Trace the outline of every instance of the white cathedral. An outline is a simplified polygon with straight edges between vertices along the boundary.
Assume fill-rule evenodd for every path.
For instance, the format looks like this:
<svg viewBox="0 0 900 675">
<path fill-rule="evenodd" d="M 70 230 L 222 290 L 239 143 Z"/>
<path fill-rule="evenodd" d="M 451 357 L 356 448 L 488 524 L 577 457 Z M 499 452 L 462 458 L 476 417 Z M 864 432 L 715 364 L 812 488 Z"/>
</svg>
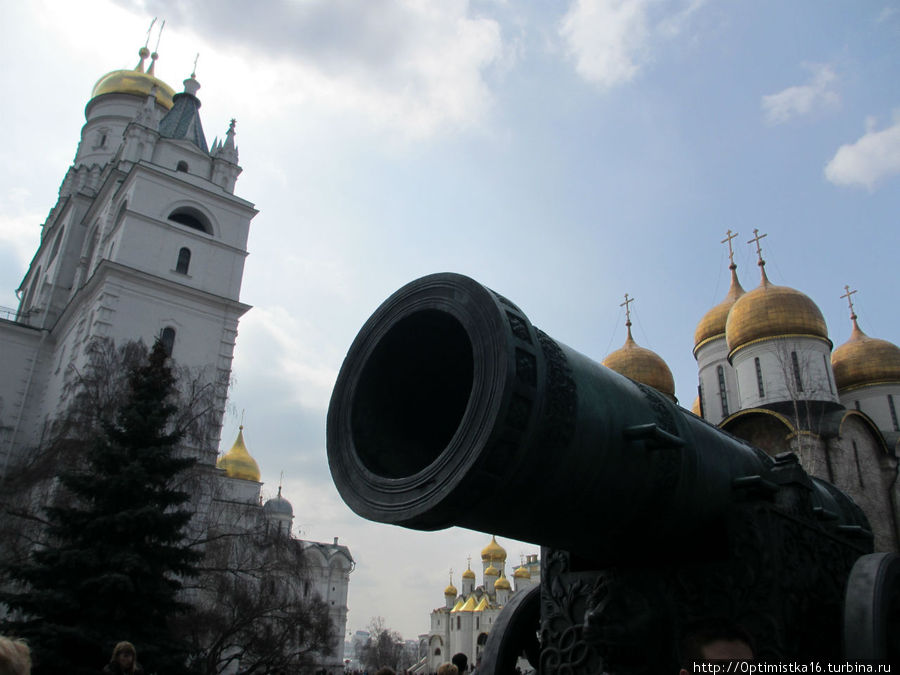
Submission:
<svg viewBox="0 0 900 675">
<path fill-rule="evenodd" d="M 157 56 L 144 46 L 136 68 L 111 71 L 98 80 L 85 107 L 85 120 L 75 157 L 60 186 L 58 199 L 42 227 L 39 247 L 18 290 L 19 306 L 11 318 L 0 318 L 0 480 L 21 454 L 40 446 L 54 419 L 67 407 L 67 381 L 87 363 L 89 346 L 99 337 L 119 344 L 138 339 L 149 345 L 159 337 L 176 363 L 204 374 L 210 382 L 229 382 L 239 318 L 251 308 L 239 300 L 250 222 L 257 212 L 252 203 L 233 193 L 240 172 L 233 119 L 222 140 L 208 146 L 199 115 L 198 82 L 194 74 L 184 81 L 184 90 L 178 93 L 155 75 Z M 231 450 L 216 462 L 216 447 L 190 448 L 219 483 L 201 508 L 218 509 L 217 522 L 230 518 L 234 526 L 279 528 L 290 538 L 292 506 L 280 495 L 262 504 L 259 468 L 247 452 L 241 433 Z M 349 575 L 354 563 L 348 548 L 335 543 L 296 542 L 307 552 L 314 588 L 328 604 L 337 636 L 336 651 L 322 665 L 330 672 L 342 672 Z M 217 401 L 214 439 L 219 440 L 225 403 L 224 392 Z"/>
<path fill-rule="evenodd" d="M 426 655 L 415 668 L 415 672 L 435 673 L 442 663 L 450 661 L 453 655 L 463 652 L 473 668 L 478 662 L 491 629 L 501 611 L 513 596 L 540 583 L 540 563 L 536 554 L 529 555 L 512 574 L 514 585 L 510 582 L 506 569 L 507 551 L 492 537 L 491 542 L 481 551 L 482 573 L 482 585 L 477 585 L 476 574 L 469 564 L 461 577 L 461 589 L 457 589 L 453 584 L 451 575 L 450 583 L 444 591 L 444 604 L 431 612 L 430 630 L 425 638 L 427 647 Z"/>
</svg>

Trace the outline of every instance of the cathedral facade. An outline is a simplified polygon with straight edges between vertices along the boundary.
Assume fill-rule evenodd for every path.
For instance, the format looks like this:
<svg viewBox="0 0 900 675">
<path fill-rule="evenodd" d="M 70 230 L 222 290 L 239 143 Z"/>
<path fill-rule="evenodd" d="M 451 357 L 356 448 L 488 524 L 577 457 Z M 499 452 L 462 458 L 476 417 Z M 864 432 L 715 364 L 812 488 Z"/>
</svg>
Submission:
<svg viewBox="0 0 900 675">
<path fill-rule="evenodd" d="M 192 73 L 179 93 L 155 75 L 157 55 L 144 46 L 136 68 L 113 71 L 98 79 L 85 109 L 85 120 L 75 157 L 60 186 L 58 198 L 42 227 L 40 243 L 18 290 L 19 305 L 14 315 L 0 320 L 0 480 L 20 458 L 46 442 L 53 421 L 68 408 L 74 375 L 87 365 L 92 345 L 100 338 L 118 345 L 139 340 L 149 345 L 159 338 L 176 364 L 197 374 L 216 389 L 212 441 L 208 446 L 184 448 L 197 459 L 202 474 L 211 479 L 192 503 L 197 513 L 190 527 L 210 529 L 210 533 L 269 531 L 304 553 L 305 577 L 295 581 L 298 601 L 313 592 L 326 601 L 337 638 L 333 653 L 320 661 L 326 672 L 342 672 L 349 575 L 354 563 L 346 546 L 303 541 L 292 537 L 293 508 L 281 494 L 263 504 L 259 469 L 244 445 L 242 432 L 229 452 L 216 460 L 239 318 L 251 308 L 239 300 L 250 224 L 257 212 L 252 203 L 234 193 L 240 171 L 233 119 L 221 139 L 208 145 L 200 118 L 199 82 Z"/>
<path fill-rule="evenodd" d="M 871 526 L 876 551 L 900 551 L 900 485 L 897 456 L 900 440 L 897 407 L 900 403 L 900 348 L 885 340 L 869 337 L 861 329 L 852 302 L 853 291 L 845 286 L 851 329 L 849 341 L 834 349 L 822 312 L 809 297 L 793 288 L 772 284 L 766 274 L 759 232 L 747 243 L 756 246 L 760 279 L 758 287 L 746 292 L 739 281 L 732 248 L 733 235 L 730 230 L 724 242 L 729 246 L 731 285 L 724 299 L 701 318 L 695 330 L 693 353 L 698 365 L 698 394 L 691 411 L 712 424 L 759 447 L 772 456 L 785 452 L 796 453 L 807 472 L 839 487 L 864 510 Z M 629 316 L 626 344 L 603 361 L 604 365 L 636 381 L 652 386 L 674 400 L 674 384 L 669 368 L 657 354 L 633 344 Z"/>
<path fill-rule="evenodd" d="M 489 633 L 500 612 L 513 596 L 540 583 L 540 564 L 536 555 L 530 555 L 513 573 L 511 582 L 506 570 L 507 554 L 493 536 L 491 542 L 481 551 L 482 583 L 478 586 L 476 573 L 468 566 L 461 576 L 461 588 L 457 589 L 451 580 L 444 592 L 444 604 L 431 612 L 426 655 L 418 665 L 417 672 L 436 672 L 441 664 L 450 661 L 454 654 L 464 653 L 472 667 L 478 663 Z"/>
</svg>

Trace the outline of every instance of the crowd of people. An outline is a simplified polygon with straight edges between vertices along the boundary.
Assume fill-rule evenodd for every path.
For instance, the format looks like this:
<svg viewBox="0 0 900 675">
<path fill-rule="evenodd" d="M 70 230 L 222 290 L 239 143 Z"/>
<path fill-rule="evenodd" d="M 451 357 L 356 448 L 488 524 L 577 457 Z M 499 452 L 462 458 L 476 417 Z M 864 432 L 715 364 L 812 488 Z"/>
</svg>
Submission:
<svg viewBox="0 0 900 675">
<path fill-rule="evenodd" d="M 24 640 L 0 636 L 0 675 L 30 675 L 32 664 L 30 648 Z M 133 644 L 122 640 L 115 645 L 110 660 L 102 669 L 103 675 L 143 675 L 144 671 L 137 661 L 137 653 Z"/>
<path fill-rule="evenodd" d="M 709 623 L 696 627 L 688 633 L 682 645 L 682 669 L 679 675 L 686 675 L 691 672 L 693 663 L 720 660 L 750 660 L 754 655 L 752 641 L 748 634 L 736 626 Z M 0 675 L 30 675 L 32 664 L 30 650 L 26 641 L 0 636 Z M 116 643 L 109 661 L 102 669 L 103 675 L 143 675 L 144 671 L 138 662 L 135 646 L 126 640 Z M 477 672 L 477 667 L 470 669 L 467 656 L 463 653 L 458 653 L 439 667 L 436 675 L 463 675 Z M 374 675 L 396 675 L 395 671 L 388 667 L 382 667 Z"/>
</svg>

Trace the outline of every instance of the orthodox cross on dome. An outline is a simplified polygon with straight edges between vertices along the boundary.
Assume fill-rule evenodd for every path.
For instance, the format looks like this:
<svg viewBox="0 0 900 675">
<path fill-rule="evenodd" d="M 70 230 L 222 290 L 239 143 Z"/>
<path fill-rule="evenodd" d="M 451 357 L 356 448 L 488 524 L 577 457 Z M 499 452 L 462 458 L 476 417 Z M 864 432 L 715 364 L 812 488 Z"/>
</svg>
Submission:
<svg viewBox="0 0 900 675">
<path fill-rule="evenodd" d="M 449 577 L 450 585 L 452 585 L 453 584 L 452 579 L 453 574 L 453 570 L 451 567 L 449 570 Z"/>
<path fill-rule="evenodd" d="M 630 303 L 634 302 L 634 298 L 629 298 L 629 294 L 625 292 L 624 298 L 625 298 L 624 302 L 619 305 L 621 307 L 625 307 L 626 317 L 626 325 L 631 326 L 630 311 Z"/>
<path fill-rule="evenodd" d="M 626 318 L 627 339 L 633 339 L 631 335 L 631 329 L 632 323 L 630 317 L 630 303 L 634 301 L 634 298 L 629 298 L 628 292 L 624 294 L 625 301 L 622 303 L 620 303 L 620 307 L 625 306 Z"/>
<path fill-rule="evenodd" d="M 158 52 L 159 45 L 161 41 L 161 36 L 166 23 L 164 19 L 159 30 L 156 45 L 154 50 L 154 54 Z M 148 32 L 148 40 L 149 38 L 149 30 Z"/>
<path fill-rule="evenodd" d="M 732 232 L 729 228 L 726 234 L 726 238 L 719 243 L 727 243 L 729 249 L 729 253 L 730 267 L 735 267 L 733 256 L 734 254 L 732 244 L 732 240 L 738 236 L 738 233 Z"/>
<path fill-rule="evenodd" d="M 194 60 L 193 69 L 191 74 L 191 78 L 196 78 L 197 62 L 198 64 L 199 57 L 199 53 L 197 53 Z"/>
<path fill-rule="evenodd" d="M 849 285 L 844 285 L 845 293 L 839 297 L 846 298 L 848 302 L 850 310 L 851 316 L 851 320 L 855 321 L 858 317 L 856 315 L 851 296 L 857 292 L 857 290 L 850 290 Z"/>
<path fill-rule="evenodd" d="M 151 62 L 150 66 L 147 71 L 147 73 L 153 75 L 155 71 L 155 63 L 158 58 L 158 50 L 161 39 L 162 32 L 166 23 L 164 19 L 159 30 L 156 45 L 154 51 L 150 54 Z M 148 32 L 148 40 L 149 38 L 149 30 Z"/>
<path fill-rule="evenodd" d="M 154 26 L 157 20 L 157 17 L 154 17 L 149 26 L 147 32 L 144 47 L 146 48 L 148 45 L 153 26 Z"/>
<path fill-rule="evenodd" d="M 467 569 L 471 569 L 471 556 L 467 556 Z"/>
<path fill-rule="evenodd" d="M 767 234 L 760 235 L 758 228 L 754 228 L 753 232 L 755 236 L 748 241 L 748 244 L 752 243 L 756 244 L 757 251 L 759 262 L 758 260 L 758 265 L 762 267 L 765 265 L 765 261 L 763 260 L 762 255 L 760 241 L 763 238 L 767 236 Z"/>
</svg>

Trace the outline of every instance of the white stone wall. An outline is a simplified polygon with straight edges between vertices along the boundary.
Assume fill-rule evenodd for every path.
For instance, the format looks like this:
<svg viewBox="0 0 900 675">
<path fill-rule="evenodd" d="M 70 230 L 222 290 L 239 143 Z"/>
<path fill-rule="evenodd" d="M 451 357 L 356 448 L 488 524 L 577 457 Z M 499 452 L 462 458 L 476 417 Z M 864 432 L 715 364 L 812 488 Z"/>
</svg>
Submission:
<svg viewBox="0 0 900 675">
<path fill-rule="evenodd" d="M 801 336 L 795 336 L 761 341 L 739 349 L 732 357 L 732 363 L 737 375 L 740 404 L 736 410 L 763 406 L 767 404 L 795 400 L 823 401 L 838 402 L 830 361 L 830 345 L 822 340 Z M 792 353 L 796 353 L 802 388 L 798 387 L 795 381 Z M 756 363 L 758 357 L 763 383 L 763 396 L 760 397 Z"/>
<path fill-rule="evenodd" d="M 881 431 L 897 431 L 896 421 L 900 421 L 900 383 L 885 383 L 851 389 L 842 391 L 840 395 L 841 403 L 849 410 L 859 409 L 871 418 Z M 891 412 L 888 396 L 893 397 L 895 419 Z"/>
<path fill-rule="evenodd" d="M 695 354 L 698 364 L 699 381 L 702 394 L 704 419 L 713 424 L 718 424 L 724 418 L 721 401 L 718 368 L 722 366 L 729 414 L 738 411 L 740 404 L 740 398 L 736 374 L 727 359 L 728 349 L 724 336 L 708 342 L 700 347 Z"/>
</svg>

